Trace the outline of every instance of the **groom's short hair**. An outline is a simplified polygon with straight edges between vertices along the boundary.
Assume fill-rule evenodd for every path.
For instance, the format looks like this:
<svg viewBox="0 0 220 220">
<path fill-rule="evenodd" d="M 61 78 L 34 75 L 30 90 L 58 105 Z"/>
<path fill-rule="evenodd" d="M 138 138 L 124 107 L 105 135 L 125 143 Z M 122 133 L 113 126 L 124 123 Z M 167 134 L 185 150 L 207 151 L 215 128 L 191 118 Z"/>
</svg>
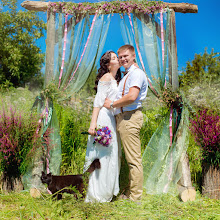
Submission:
<svg viewBox="0 0 220 220">
<path fill-rule="evenodd" d="M 135 50 L 133 46 L 128 44 L 126 45 L 124 45 L 119 48 L 117 52 L 118 54 L 122 51 L 127 50 L 131 51 L 130 52 L 135 54 Z"/>
</svg>

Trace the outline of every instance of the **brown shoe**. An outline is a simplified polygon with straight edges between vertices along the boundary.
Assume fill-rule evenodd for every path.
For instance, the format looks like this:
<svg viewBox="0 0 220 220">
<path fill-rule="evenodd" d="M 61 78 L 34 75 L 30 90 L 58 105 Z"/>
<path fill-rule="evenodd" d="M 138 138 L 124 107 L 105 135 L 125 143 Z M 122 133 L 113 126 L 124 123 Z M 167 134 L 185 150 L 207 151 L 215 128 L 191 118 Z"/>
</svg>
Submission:
<svg viewBox="0 0 220 220">
<path fill-rule="evenodd" d="M 120 200 L 124 199 L 122 200 L 128 200 L 129 198 L 129 197 L 123 194 L 122 193 L 119 197 Z"/>
</svg>

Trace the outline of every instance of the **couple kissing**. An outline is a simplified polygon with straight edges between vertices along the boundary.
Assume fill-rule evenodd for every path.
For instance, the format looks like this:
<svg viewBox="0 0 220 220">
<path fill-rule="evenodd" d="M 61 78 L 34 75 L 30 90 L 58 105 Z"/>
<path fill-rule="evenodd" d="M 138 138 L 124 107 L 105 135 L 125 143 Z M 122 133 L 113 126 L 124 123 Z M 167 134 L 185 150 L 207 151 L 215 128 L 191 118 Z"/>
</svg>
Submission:
<svg viewBox="0 0 220 220">
<path fill-rule="evenodd" d="M 146 74 L 139 68 L 135 62 L 135 48 L 131 45 L 124 45 L 117 50 L 118 57 L 114 51 L 109 51 L 103 54 L 100 60 L 100 65 L 95 83 L 96 96 L 94 101 L 92 117 L 89 129 L 89 134 L 84 169 L 86 170 L 95 158 L 99 158 L 101 165 L 101 169 L 97 169 L 90 175 L 88 188 L 85 200 L 85 202 L 110 202 L 114 196 L 119 195 L 119 179 L 121 155 L 121 142 L 123 147 L 129 168 L 129 189 L 126 195 L 121 195 L 121 197 L 127 198 L 133 201 L 138 201 L 141 197 L 143 189 L 143 173 L 141 151 L 140 132 L 143 122 L 143 115 L 141 111 L 143 101 L 147 95 L 148 85 Z M 94 137 L 98 127 L 107 127 L 111 132 L 111 136 L 107 136 L 112 139 L 109 144 L 104 146 L 98 142 L 94 142 Z M 124 67 L 126 71 L 123 77 L 120 70 L 120 66 Z M 104 129 L 102 133 L 104 134 Z"/>
</svg>

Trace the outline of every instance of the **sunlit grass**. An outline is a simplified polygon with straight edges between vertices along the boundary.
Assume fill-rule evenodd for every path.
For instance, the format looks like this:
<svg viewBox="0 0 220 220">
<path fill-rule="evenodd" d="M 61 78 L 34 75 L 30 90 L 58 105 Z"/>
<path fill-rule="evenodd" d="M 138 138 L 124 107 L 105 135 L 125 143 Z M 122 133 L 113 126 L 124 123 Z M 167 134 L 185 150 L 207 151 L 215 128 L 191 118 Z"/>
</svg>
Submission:
<svg viewBox="0 0 220 220">
<path fill-rule="evenodd" d="M 116 198 L 113 202 L 107 203 L 86 203 L 82 200 L 76 200 L 73 195 L 65 194 L 63 199 L 58 201 L 52 200 L 51 196 L 42 194 L 40 198 L 33 198 L 30 196 L 28 191 L 23 191 L 19 193 L 11 193 L 7 195 L 0 194 L 0 219 L 68 219 L 142 219 L 220 219 L 220 200 L 214 200 L 201 196 L 197 191 L 197 197 L 195 201 L 182 203 L 177 196 L 172 196 L 167 194 L 159 195 L 148 195 L 144 194 L 142 199 L 139 204 L 128 200 L 119 200 Z"/>
</svg>

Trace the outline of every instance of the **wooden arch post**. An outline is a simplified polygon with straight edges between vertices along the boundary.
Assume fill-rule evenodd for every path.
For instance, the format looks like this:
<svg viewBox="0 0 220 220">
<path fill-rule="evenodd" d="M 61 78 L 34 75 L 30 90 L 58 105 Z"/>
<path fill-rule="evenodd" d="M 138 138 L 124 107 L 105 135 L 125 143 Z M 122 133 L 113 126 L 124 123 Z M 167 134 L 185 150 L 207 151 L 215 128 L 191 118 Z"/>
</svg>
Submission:
<svg viewBox="0 0 220 220">
<path fill-rule="evenodd" d="M 55 32 L 55 14 L 50 12 L 47 16 L 47 32 L 46 47 L 47 45 L 46 53 L 46 57 L 45 80 L 45 84 L 46 86 L 53 77 L 54 63 L 54 56 L 51 56 L 51 54 L 54 54 L 54 47 L 56 39 Z M 191 200 L 191 201 L 195 199 L 195 189 L 192 187 L 191 176 L 188 157 L 186 152 L 182 155 L 179 167 L 183 174 L 179 182 L 179 190 L 181 199 L 185 202 L 186 201 Z M 170 26 L 171 24 L 173 30 L 169 37 L 169 41 L 170 41 L 169 45 L 171 45 L 173 39 L 174 48 L 176 61 L 177 63 L 177 54 L 176 31 L 175 12 L 182 13 L 198 13 L 198 6 L 193 4 L 185 3 L 163 3 L 170 9 L 172 9 L 171 14 L 171 21 Z M 28 10 L 37 11 L 46 11 L 49 4 L 49 2 L 33 1 L 25 1 L 20 5 Z M 178 73 L 175 75 L 172 74 L 172 71 L 169 71 L 169 80 L 174 90 L 177 90 L 179 86 Z M 172 65 L 173 60 L 169 56 L 169 65 L 173 66 Z M 90 15 L 95 15 L 95 11 L 90 11 Z M 118 13 L 117 7 L 112 13 Z M 80 16 L 80 11 L 76 11 Z M 157 23 L 157 30 L 159 30 L 159 27 Z M 160 37 L 159 33 L 156 34 Z M 92 3 L 95 5 L 96 3 Z"/>
<path fill-rule="evenodd" d="M 55 37 L 55 13 L 51 12 L 49 13 L 47 13 L 47 33 L 46 46 L 46 58 L 45 75 L 45 79 L 44 86 L 46 87 L 49 83 L 52 79 L 53 81 L 54 72 L 53 74 L 54 68 L 54 55 Z"/>
</svg>

